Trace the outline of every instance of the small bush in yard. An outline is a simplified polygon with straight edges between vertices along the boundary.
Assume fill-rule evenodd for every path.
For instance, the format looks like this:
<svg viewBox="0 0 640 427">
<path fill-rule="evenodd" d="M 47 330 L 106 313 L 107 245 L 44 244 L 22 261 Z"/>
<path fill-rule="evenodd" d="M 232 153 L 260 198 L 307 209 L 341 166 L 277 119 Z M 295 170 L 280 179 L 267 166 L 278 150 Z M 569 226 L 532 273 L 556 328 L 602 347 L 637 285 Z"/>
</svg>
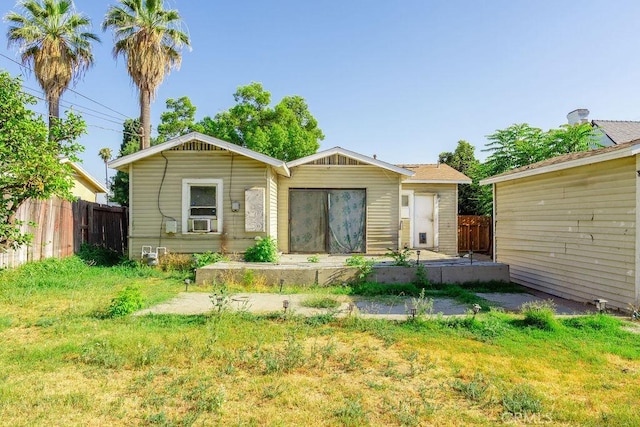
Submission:
<svg viewBox="0 0 640 427">
<path fill-rule="evenodd" d="M 268 236 L 258 240 L 255 245 L 247 249 L 244 255 L 245 261 L 252 262 L 276 262 L 278 258 L 277 249 L 277 244 L 276 240 Z"/>
<path fill-rule="evenodd" d="M 410 249 L 406 248 L 395 250 L 391 248 L 387 248 L 387 253 L 384 255 L 394 259 L 394 266 L 401 266 L 406 267 L 411 266 L 408 259 L 410 255 Z"/>
<path fill-rule="evenodd" d="M 107 312 L 107 316 L 112 318 L 124 316 L 140 309 L 143 307 L 143 299 L 139 289 L 131 287 L 126 287 L 112 300 Z"/>
</svg>

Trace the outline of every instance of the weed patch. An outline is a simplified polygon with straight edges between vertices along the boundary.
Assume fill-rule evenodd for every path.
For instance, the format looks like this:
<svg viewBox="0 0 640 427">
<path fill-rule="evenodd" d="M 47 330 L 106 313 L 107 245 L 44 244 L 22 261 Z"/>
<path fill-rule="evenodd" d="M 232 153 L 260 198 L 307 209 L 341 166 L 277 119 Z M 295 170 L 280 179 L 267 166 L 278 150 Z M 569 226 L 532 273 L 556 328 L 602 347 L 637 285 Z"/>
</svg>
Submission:
<svg viewBox="0 0 640 427">
<path fill-rule="evenodd" d="M 111 318 L 124 316 L 134 312 L 142 308 L 143 306 L 143 299 L 139 289 L 134 287 L 126 287 L 113 299 L 106 313 L 107 317 Z"/>
<path fill-rule="evenodd" d="M 523 303 L 521 307 L 521 311 L 524 316 L 524 325 L 535 328 L 548 331 L 555 331 L 560 325 L 560 324 L 555 317 L 555 303 L 551 300 L 546 300 L 544 301 L 534 301 Z"/>
<path fill-rule="evenodd" d="M 334 298 L 327 296 L 311 296 L 301 301 L 301 305 L 304 307 L 320 309 L 334 309 L 340 306 L 340 302 Z"/>
</svg>

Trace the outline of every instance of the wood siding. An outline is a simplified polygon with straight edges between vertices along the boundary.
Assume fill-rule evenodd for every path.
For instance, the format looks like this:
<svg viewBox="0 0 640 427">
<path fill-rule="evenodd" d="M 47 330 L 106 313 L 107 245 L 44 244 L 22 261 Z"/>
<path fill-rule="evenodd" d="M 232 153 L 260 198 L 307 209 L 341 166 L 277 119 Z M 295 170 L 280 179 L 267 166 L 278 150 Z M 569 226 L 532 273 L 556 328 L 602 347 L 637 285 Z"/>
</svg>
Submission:
<svg viewBox="0 0 640 427">
<path fill-rule="evenodd" d="M 130 198 L 132 202 L 130 211 L 131 219 L 129 251 L 131 257 L 140 257 L 141 247 L 148 244 L 153 247 L 164 246 L 170 253 L 197 253 L 209 251 L 242 252 L 254 244 L 256 236 L 264 236 L 268 233 L 245 232 L 244 211 L 245 189 L 252 187 L 265 187 L 266 215 L 272 215 L 269 208 L 272 198 L 273 186 L 270 182 L 270 167 L 259 161 L 223 150 L 192 151 L 184 150 L 173 150 L 164 152 L 166 160 L 159 154 L 135 162 L 131 169 L 131 189 Z M 199 179 L 223 179 L 223 229 L 221 233 L 196 234 L 182 234 L 182 178 Z M 178 226 L 177 234 L 169 234 L 165 232 L 165 222 L 170 219 L 176 219 Z M 242 205 L 238 212 L 231 212 L 231 201 L 240 201 Z M 271 219 L 266 217 L 266 223 L 270 225 Z"/>
<path fill-rule="evenodd" d="M 604 298 L 617 308 L 628 308 L 627 304 L 635 301 L 636 187 L 636 158 L 630 157 L 496 184 L 495 207 L 495 252 L 497 261 L 509 264 L 512 281 L 555 295 L 581 301 L 590 301 L 596 298 Z"/>
<path fill-rule="evenodd" d="M 429 194 L 436 194 L 439 196 L 438 230 L 438 244 L 437 251 L 448 255 L 457 256 L 458 252 L 457 203 L 457 184 L 410 184 L 404 183 L 401 190 L 414 190 L 414 195 Z M 407 228 L 410 224 L 404 224 Z"/>
<path fill-rule="evenodd" d="M 279 176 L 278 191 L 278 223 L 279 247 L 284 253 L 289 253 L 289 188 L 331 188 L 366 189 L 366 253 L 385 253 L 388 248 L 398 248 L 399 227 L 400 175 L 375 166 L 363 165 L 328 165 L 324 166 L 310 165 L 302 165 L 291 169 L 291 178 Z"/>
</svg>

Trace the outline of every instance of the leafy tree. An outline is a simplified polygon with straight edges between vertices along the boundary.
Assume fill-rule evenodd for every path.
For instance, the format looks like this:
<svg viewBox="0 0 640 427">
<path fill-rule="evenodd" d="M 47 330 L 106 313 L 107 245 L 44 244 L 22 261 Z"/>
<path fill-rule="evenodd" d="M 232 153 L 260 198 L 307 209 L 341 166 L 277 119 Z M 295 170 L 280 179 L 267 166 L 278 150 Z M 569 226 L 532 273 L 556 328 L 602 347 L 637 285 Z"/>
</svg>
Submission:
<svg viewBox="0 0 640 427">
<path fill-rule="evenodd" d="M 63 159 L 77 161 L 76 153 L 83 148 L 74 141 L 85 132 L 85 124 L 78 116 L 68 113 L 66 119 L 56 120 L 49 129 L 46 123 L 26 106 L 36 104 L 36 99 L 22 91 L 21 80 L 13 78 L 6 72 L 0 72 L 0 152 L 0 248 L 16 247 L 30 242 L 31 236 L 21 231 L 20 226 L 24 223 L 15 217 L 20 206 L 28 199 L 46 199 L 56 196 L 69 199 L 73 198 L 70 191 L 73 187 L 72 169 Z"/>
<path fill-rule="evenodd" d="M 319 147 L 319 142 L 325 138 L 318 126 L 317 120 L 310 113 L 304 98 L 297 96 L 284 97 L 274 108 L 270 108 L 271 94 L 259 83 L 254 82 L 248 85 L 239 87 L 234 96 L 236 104 L 227 111 L 217 114 L 214 118 L 206 117 L 199 123 L 204 133 L 254 150 L 285 161 L 289 161 L 315 153 Z"/>
<path fill-rule="evenodd" d="M 166 105 L 167 111 L 161 114 L 161 124 L 158 125 L 158 136 L 152 144 L 153 145 L 164 142 L 172 138 L 186 134 L 193 131 L 197 131 L 202 132 L 203 126 L 195 122 L 196 107 L 191 102 L 191 101 L 186 95 L 176 100 L 170 98 L 166 100 Z"/>
<path fill-rule="evenodd" d="M 139 91 L 140 101 L 140 119 L 141 149 L 148 148 L 150 144 L 151 121 L 150 116 L 150 104 L 158 87 L 172 68 L 179 68 L 182 58 L 180 52 L 183 46 L 190 46 L 189 36 L 181 30 L 182 21 L 177 10 L 165 10 L 163 0 L 119 0 L 119 6 L 110 6 L 102 25 L 103 30 L 112 29 L 114 33 L 115 44 L 113 50 L 114 57 L 121 55 L 126 57 L 128 73 Z"/>
<path fill-rule="evenodd" d="M 439 156 L 439 162 L 450 166 L 473 179 L 478 170 L 479 162 L 475 157 L 475 147 L 466 141 L 462 140 L 458 142 L 455 152 L 442 152 Z M 458 213 L 461 215 L 480 215 L 480 210 L 478 204 L 478 194 L 480 190 L 477 181 L 471 184 L 463 184 L 459 185 L 458 198 Z"/>
<path fill-rule="evenodd" d="M 552 129 L 546 132 L 538 128 L 531 127 L 527 124 L 515 124 L 503 130 L 499 130 L 487 137 L 488 141 L 484 150 L 491 153 L 484 163 L 479 167 L 475 177 L 481 179 L 561 155 L 573 152 L 585 151 L 600 146 L 593 129 L 589 123 L 580 123 L 573 125 L 564 125 L 557 129 Z M 492 215 L 492 196 L 491 187 L 483 186 L 479 195 L 480 209 L 486 215 Z"/>
<path fill-rule="evenodd" d="M 127 119 L 123 124 L 123 138 L 119 152 L 119 157 L 134 153 L 140 149 L 140 136 L 138 133 L 140 126 L 140 119 Z M 123 206 L 129 206 L 129 177 L 127 172 L 117 171 L 111 182 L 111 191 L 112 195 L 111 200 Z"/>
<path fill-rule="evenodd" d="M 71 0 L 23 0 L 18 3 L 24 13 L 10 12 L 4 18 L 9 24 L 7 36 L 10 45 L 15 45 L 19 47 L 23 64 L 31 66 L 47 100 L 49 113 L 49 124 L 59 117 L 59 101 L 63 93 L 69 86 L 72 79 L 80 77 L 94 62 L 91 50 L 91 41 L 100 41 L 97 35 L 89 32 L 90 20 L 86 16 L 76 13 Z"/>
</svg>

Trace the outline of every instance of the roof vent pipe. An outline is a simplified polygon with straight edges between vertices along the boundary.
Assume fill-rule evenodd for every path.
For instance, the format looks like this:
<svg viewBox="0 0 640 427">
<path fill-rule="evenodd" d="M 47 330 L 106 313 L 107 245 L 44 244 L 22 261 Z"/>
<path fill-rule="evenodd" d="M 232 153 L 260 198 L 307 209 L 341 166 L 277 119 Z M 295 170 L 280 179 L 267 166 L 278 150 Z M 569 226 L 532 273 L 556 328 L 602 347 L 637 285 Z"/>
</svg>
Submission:
<svg viewBox="0 0 640 427">
<path fill-rule="evenodd" d="M 574 110 L 567 114 L 568 125 L 572 125 L 586 123 L 589 121 L 588 118 L 590 111 L 587 109 L 582 108 Z"/>
</svg>

